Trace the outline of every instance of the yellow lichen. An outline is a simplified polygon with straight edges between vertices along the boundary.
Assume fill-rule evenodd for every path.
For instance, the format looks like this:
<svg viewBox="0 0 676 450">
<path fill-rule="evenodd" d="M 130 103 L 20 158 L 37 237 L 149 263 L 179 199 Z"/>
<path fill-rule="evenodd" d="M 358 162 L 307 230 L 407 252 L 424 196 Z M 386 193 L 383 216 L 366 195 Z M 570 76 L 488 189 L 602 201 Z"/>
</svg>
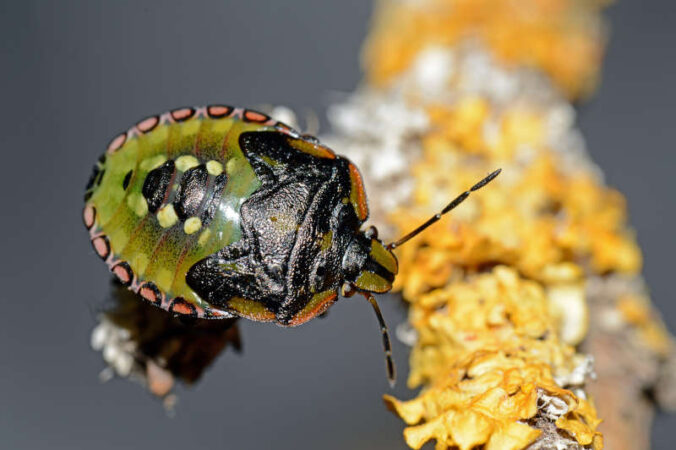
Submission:
<svg viewBox="0 0 676 450">
<path fill-rule="evenodd" d="M 452 266 L 474 268 L 498 262 L 511 265 L 531 278 L 547 283 L 560 266 L 579 273 L 585 266 L 600 274 L 611 272 L 635 274 L 641 270 L 641 255 L 633 236 L 626 229 L 626 213 L 624 199 L 615 191 L 603 186 L 587 172 L 568 173 L 561 169 L 562 161 L 544 146 L 533 146 L 530 164 L 521 165 L 517 158 L 492 158 L 487 154 L 481 159 L 465 154 L 465 148 L 451 138 L 423 140 L 424 152 L 422 159 L 412 170 L 416 183 L 414 194 L 415 206 L 392 214 L 392 220 L 402 230 L 410 229 L 423 218 L 439 210 L 449 198 L 466 189 L 492 169 L 502 166 L 503 174 L 491 186 L 469 200 L 450 217 L 434 225 L 434 231 L 421 235 L 399 251 L 400 258 L 409 262 L 400 264 L 402 270 L 396 284 L 410 297 L 426 290 L 444 285 L 451 275 Z M 423 264 L 427 270 L 421 271 L 415 267 Z"/>
<path fill-rule="evenodd" d="M 405 402 L 386 396 L 386 402 L 409 426 L 403 434 L 409 446 L 419 448 L 430 439 L 437 439 L 437 448 L 457 447 L 465 450 L 482 444 L 489 448 L 523 448 L 535 440 L 541 432 L 524 423 L 536 416 L 539 391 L 560 398 L 569 410 L 556 421 L 558 428 L 568 431 L 581 445 L 590 445 L 601 438 L 595 429 L 599 422 L 590 403 L 558 385 L 553 377 L 567 375 L 578 365 L 581 357 L 574 349 L 561 341 L 549 311 L 547 295 L 539 282 L 522 279 L 514 269 L 498 266 L 489 272 L 466 277 L 443 288 L 416 297 L 410 307 L 410 322 L 419 335 L 411 356 L 410 387 L 425 384 L 423 392 L 415 399 Z"/>
<path fill-rule="evenodd" d="M 363 56 L 368 83 L 387 100 L 393 98 L 425 116 L 425 129 L 406 141 L 418 156 L 406 159 L 414 185 L 405 205 L 393 211 L 389 219 L 400 236 L 414 228 L 490 172 L 501 167 L 503 174 L 429 229 L 396 250 L 400 270 L 394 284 L 409 304 L 409 323 L 417 336 L 411 352 L 408 386 L 423 388 L 417 397 L 405 402 L 386 395 L 386 404 L 406 422 L 405 440 L 414 449 L 436 439 L 436 449 L 455 448 L 519 449 L 544 438 L 543 420 L 561 437 L 596 450 L 603 447 L 596 410 L 584 390 L 585 358 L 574 349 L 586 337 L 589 319 L 586 295 L 589 279 L 614 274 L 636 278 L 642 269 L 642 256 L 627 222 L 626 202 L 620 193 L 606 186 L 585 154 L 573 127 L 574 113 L 547 78 L 571 99 L 586 95 L 596 83 L 604 41 L 601 13 L 607 0 L 429 0 L 412 2 L 382 1 Z M 627 296 L 616 303 L 617 313 L 647 346 L 665 356 L 672 344 L 662 324 L 650 312 L 647 299 Z M 555 402 L 554 413 L 547 409 L 545 401 Z"/>
<path fill-rule="evenodd" d="M 469 352 L 492 349 L 515 354 L 526 354 L 557 365 L 564 372 L 573 368 L 565 365 L 566 361 L 573 360 L 575 350 L 561 343 L 549 312 L 549 306 L 545 292 L 539 283 L 522 279 L 514 270 L 503 266 L 498 266 L 489 273 L 469 277 L 464 281 L 457 281 L 445 287 L 417 297 L 410 307 L 410 322 L 418 332 L 419 338 L 411 356 L 412 364 L 409 386 L 414 387 L 432 380 L 447 367 L 454 365 Z"/>
<path fill-rule="evenodd" d="M 641 255 L 626 227 L 625 201 L 618 193 L 603 186 L 591 170 L 569 170 L 560 154 L 550 150 L 547 119 L 536 104 L 520 103 L 497 108 L 488 96 L 475 92 L 452 97 L 453 101 L 427 101 L 412 96 L 411 101 L 428 113 L 429 131 L 421 137 L 422 156 L 411 170 L 415 183 L 411 205 L 394 212 L 390 219 L 402 233 L 413 228 L 490 171 L 502 167 L 502 176 L 429 230 L 397 250 L 400 270 L 395 286 L 410 304 L 409 321 L 418 337 L 411 354 L 410 387 L 424 386 L 421 395 L 406 403 L 387 396 L 388 405 L 410 425 L 403 435 L 413 449 L 434 438 L 438 448 L 456 447 L 523 448 L 538 438 L 541 432 L 529 423 L 537 416 L 540 393 L 559 398 L 568 408 L 554 423 L 580 444 L 600 448 L 602 441 L 596 429 L 599 421 L 591 402 L 561 387 L 554 378 L 569 376 L 584 358 L 571 346 L 583 340 L 588 326 L 584 287 L 586 272 L 636 274 L 641 268 Z M 478 7 L 478 22 L 485 22 L 483 33 L 498 26 L 497 17 L 519 8 L 510 2 L 490 1 L 430 1 L 443 12 L 425 7 L 408 18 L 402 28 L 378 29 L 367 54 L 377 83 L 384 82 L 382 58 L 390 58 L 399 51 L 398 64 L 407 59 L 407 52 L 431 43 L 452 44 L 445 32 L 467 19 L 471 7 Z M 415 7 L 398 3 L 382 20 L 405 20 L 391 16 Z M 410 27 L 425 29 L 413 42 L 399 41 L 397 36 L 409 36 Z M 556 60 L 536 62 L 556 71 Z M 453 3 L 453 18 L 444 17 L 444 8 Z M 573 2 L 551 2 L 568 9 Z M 511 56 L 518 60 L 524 46 Z M 544 21 L 542 31 L 553 23 Z M 391 46 L 375 52 L 378 45 Z M 583 89 L 580 83 L 572 91 Z"/>
<path fill-rule="evenodd" d="M 588 94 L 596 84 L 605 41 L 603 24 L 599 13 L 608 2 L 604 0 L 557 0 L 535 1 L 509 0 L 427 0 L 420 2 L 383 2 L 377 13 L 373 31 L 367 43 L 363 58 L 369 81 L 378 86 L 386 85 L 409 67 L 420 52 L 429 46 L 452 46 L 469 37 L 486 44 L 504 63 L 534 67 L 546 71 L 571 98 Z"/>
<path fill-rule="evenodd" d="M 410 387 L 425 386 L 422 395 L 408 403 L 386 399 L 410 426 L 404 433 L 407 444 L 416 449 L 432 438 L 437 440 L 437 448 L 455 447 L 522 448 L 538 438 L 539 431 L 523 423 L 537 415 L 538 392 L 543 391 L 566 402 L 569 410 L 554 422 L 582 445 L 602 447 L 595 410 L 590 402 L 560 387 L 553 378 L 570 374 L 581 358 L 569 344 L 578 344 L 586 335 L 587 319 L 584 285 L 585 272 L 637 274 L 641 266 L 640 252 L 625 226 L 626 210 L 621 195 L 601 185 L 591 172 L 565 170 L 559 156 L 550 151 L 545 141 L 542 121 L 535 112 L 523 109 L 492 111 L 489 103 L 476 96 L 465 101 L 428 107 L 433 131 L 422 140 L 423 155 L 412 171 L 415 180 L 414 205 L 395 212 L 391 218 L 401 232 L 412 228 L 495 167 L 503 167 L 503 175 L 449 216 L 398 250 L 401 269 L 396 284 L 410 303 L 409 321 L 419 336 L 411 355 Z M 502 125 L 491 143 L 479 137 L 489 114 Z M 522 164 L 526 147 L 529 163 Z"/>
<path fill-rule="evenodd" d="M 537 391 L 543 390 L 566 401 L 570 410 L 555 422 L 582 445 L 602 446 L 594 409 L 589 402 L 558 386 L 552 378 L 570 373 L 581 358 L 569 344 L 578 344 L 586 333 L 587 316 L 583 283 L 585 270 L 636 273 L 640 267 L 640 254 L 624 230 L 625 206 L 619 194 L 600 185 L 587 172 L 567 173 L 543 143 L 536 114 L 503 112 L 508 122 L 496 141 L 500 151 L 490 151 L 490 144 L 473 141 L 454 128 L 444 129 L 444 121 L 436 124 L 434 135 L 423 141 L 423 157 L 412 170 L 416 181 L 415 207 L 395 212 L 392 219 L 402 231 L 409 229 L 496 166 L 503 166 L 504 176 L 470 200 L 452 215 L 397 251 L 401 269 L 396 283 L 411 304 L 409 320 L 419 336 L 411 356 L 410 387 L 426 385 L 422 395 L 411 404 L 388 400 L 408 424 L 415 425 L 404 432 L 408 444 L 417 449 L 429 439 L 436 439 L 438 448 L 454 447 L 467 448 L 478 445 L 524 447 L 537 438 L 540 432 L 521 423 L 537 414 Z M 528 165 L 519 164 L 520 147 L 526 145 L 533 151 Z M 485 274 L 485 268 L 499 263 L 512 268 L 499 266 Z M 442 117 L 437 106 L 431 117 Z M 453 116 L 454 105 L 446 107 Z"/>
<path fill-rule="evenodd" d="M 673 345 L 669 334 L 664 325 L 651 309 L 649 300 L 642 296 L 632 294 L 623 296 L 618 299 L 617 308 L 620 313 L 623 320 L 630 325 L 637 335 L 641 343 L 645 345 L 653 351 L 662 356 L 667 356 L 672 349 Z"/>
</svg>

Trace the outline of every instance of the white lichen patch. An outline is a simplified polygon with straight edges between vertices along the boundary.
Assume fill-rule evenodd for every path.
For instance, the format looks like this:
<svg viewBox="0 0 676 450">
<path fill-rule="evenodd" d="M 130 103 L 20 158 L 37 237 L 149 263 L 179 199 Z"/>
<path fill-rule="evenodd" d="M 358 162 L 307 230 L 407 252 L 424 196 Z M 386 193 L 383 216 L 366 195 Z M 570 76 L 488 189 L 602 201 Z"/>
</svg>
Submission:
<svg viewBox="0 0 676 450">
<path fill-rule="evenodd" d="M 542 119 L 542 140 L 559 158 L 563 173 L 577 173 L 583 171 L 600 180 L 601 172 L 589 159 L 581 133 L 575 125 L 575 110 L 545 76 L 528 68 L 509 68 L 498 62 L 475 40 L 469 39 L 461 45 L 454 47 L 432 46 L 421 51 L 412 66 L 387 89 L 360 88 L 341 103 L 331 105 L 327 114 L 333 132 L 321 138 L 339 154 L 345 155 L 355 163 L 363 173 L 370 204 L 372 221 L 380 225 L 385 222 L 387 213 L 410 202 L 413 189 L 410 168 L 421 155 L 421 137 L 429 131 L 430 121 L 426 108 L 436 103 L 452 105 L 464 99 L 480 99 L 490 106 L 490 112 L 483 125 L 483 137 L 489 146 L 496 145 L 509 117 L 505 114 L 516 111 Z M 503 171 L 502 178 L 518 179 L 520 172 L 531 164 L 536 153 L 531 146 L 523 144 L 516 147 L 515 164 Z"/>
<path fill-rule="evenodd" d="M 410 106 L 401 95 L 366 89 L 357 92 L 345 102 L 331 106 L 328 111 L 328 116 L 332 126 L 333 133 L 322 137 L 323 141 L 338 153 L 347 157 L 359 168 L 363 175 L 369 203 L 371 221 L 380 227 L 381 236 L 387 236 L 386 214 L 411 196 L 413 185 L 409 170 L 413 162 L 420 156 L 421 146 L 419 139 L 428 126 L 427 114 L 422 109 Z"/>
<path fill-rule="evenodd" d="M 136 343 L 130 339 L 129 331 L 123 328 L 118 327 L 104 316 L 103 316 L 98 324 L 91 333 L 90 344 L 93 349 L 101 352 L 104 360 L 113 371 L 120 377 L 129 377 L 134 366 L 134 354 L 136 350 Z M 110 372 L 104 374 L 105 370 L 100 378 L 104 380 L 110 379 Z"/>
</svg>

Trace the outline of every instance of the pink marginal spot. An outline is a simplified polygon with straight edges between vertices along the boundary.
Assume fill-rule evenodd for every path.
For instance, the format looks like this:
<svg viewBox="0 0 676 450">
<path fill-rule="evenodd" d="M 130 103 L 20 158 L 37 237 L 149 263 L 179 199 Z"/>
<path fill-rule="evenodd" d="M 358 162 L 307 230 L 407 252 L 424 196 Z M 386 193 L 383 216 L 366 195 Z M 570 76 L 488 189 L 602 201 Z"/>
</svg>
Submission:
<svg viewBox="0 0 676 450">
<path fill-rule="evenodd" d="M 151 116 L 137 123 L 137 127 L 142 133 L 146 133 L 152 130 L 159 122 L 159 117 L 157 116 Z"/>
<path fill-rule="evenodd" d="M 271 119 L 266 115 L 262 113 L 256 111 L 250 110 L 246 110 L 245 109 L 243 115 L 245 120 L 257 123 L 262 123 L 267 121 Z"/>
<path fill-rule="evenodd" d="M 96 215 L 96 211 L 93 205 L 89 204 L 87 204 L 84 209 L 83 214 L 83 220 L 86 227 L 88 229 L 92 228 L 95 222 Z"/>
<path fill-rule="evenodd" d="M 212 105 L 207 107 L 207 112 L 210 117 L 215 118 L 221 118 L 229 115 L 235 110 L 232 107 L 223 105 Z"/>
<path fill-rule="evenodd" d="M 138 292 L 143 298 L 150 302 L 156 304 L 160 304 L 162 297 L 160 292 L 158 295 L 159 289 L 151 283 L 146 283 L 141 286 Z"/>
<path fill-rule="evenodd" d="M 117 277 L 122 284 L 127 285 L 131 283 L 133 276 L 130 269 L 126 263 L 122 262 L 114 266 L 112 271 Z"/>
<path fill-rule="evenodd" d="M 127 138 L 127 134 L 128 133 L 124 132 L 112 139 L 112 140 L 108 146 L 107 151 L 107 153 L 111 154 L 114 153 L 122 147 L 122 146 L 125 142 Z"/>
<path fill-rule="evenodd" d="M 93 247 L 98 255 L 104 260 L 106 260 L 110 253 L 110 246 L 107 237 L 104 235 L 100 235 L 92 240 Z"/>
<path fill-rule="evenodd" d="M 187 108 L 182 108 L 171 111 L 171 116 L 175 121 L 179 122 L 184 121 L 189 119 L 195 115 L 195 109 L 190 107 L 185 107 Z"/>
</svg>

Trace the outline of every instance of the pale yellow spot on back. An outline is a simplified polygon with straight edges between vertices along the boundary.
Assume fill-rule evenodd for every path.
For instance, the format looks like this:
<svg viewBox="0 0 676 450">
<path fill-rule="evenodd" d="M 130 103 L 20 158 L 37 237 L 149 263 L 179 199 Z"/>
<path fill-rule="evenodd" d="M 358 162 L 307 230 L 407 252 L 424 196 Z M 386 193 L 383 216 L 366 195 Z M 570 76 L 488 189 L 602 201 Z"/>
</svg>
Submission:
<svg viewBox="0 0 676 450">
<path fill-rule="evenodd" d="M 173 271 L 167 270 L 169 269 L 162 269 L 158 270 L 157 274 L 154 276 L 157 286 L 161 289 L 165 291 L 169 291 L 171 287 L 173 280 Z"/>
<path fill-rule="evenodd" d="M 129 263 L 138 275 L 142 275 L 148 265 L 149 259 L 147 255 L 143 253 L 132 253 L 129 258 Z"/>
<path fill-rule="evenodd" d="M 142 170 L 149 171 L 154 169 L 162 165 L 167 159 L 166 155 L 158 155 L 145 159 L 140 163 L 140 167 Z"/>
<path fill-rule="evenodd" d="M 144 217 L 148 212 L 148 205 L 146 199 L 139 193 L 131 193 L 127 198 L 127 204 L 130 209 L 134 211 L 136 215 L 140 217 Z"/>
<path fill-rule="evenodd" d="M 213 176 L 217 176 L 219 175 L 224 171 L 223 166 L 220 162 L 213 160 L 211 160 L 207 162 L 206 167 L 209 174 Z"/>
<path fill-rule="evenodd" d="M 176 213 L 172 204 L 169 204 L 164 207 L 158 211 L 157 216 L 158 221 L 161 227 L 168 228 L 174 225 L 178 221 L 178 217 Z"/>
<path fill-rule="evenodd" d="M 201 228 L 202 224 L 200 218 L 196 217 L 190 217 L 185 221 L 184 226 L 184 232 L 187 234 L 192 234 L 196 232 Z"/>
<path fill-rule="evenodd" d="M 232 158 L 227 162 L 226 167 L 226 171 L 228 174 L 232 174 L 239 170 L 242 164 L 240 162 L 240 158 Z"/>
<path fill-rule="evenodd" d="M 195 156 L 189 155 L 183 155 L 176 159 L 175 164 L 176 168 L 180 171 L 184 172 L 199 165 L 199 161 Z"/>
<path fill-rule="evenodd" d="M 206 244 L 211 234 L 211 230 L 207 227 L 200 235 L 198 239 L 198 243 L 201 247 L 202 246 Z"/>
</svg>

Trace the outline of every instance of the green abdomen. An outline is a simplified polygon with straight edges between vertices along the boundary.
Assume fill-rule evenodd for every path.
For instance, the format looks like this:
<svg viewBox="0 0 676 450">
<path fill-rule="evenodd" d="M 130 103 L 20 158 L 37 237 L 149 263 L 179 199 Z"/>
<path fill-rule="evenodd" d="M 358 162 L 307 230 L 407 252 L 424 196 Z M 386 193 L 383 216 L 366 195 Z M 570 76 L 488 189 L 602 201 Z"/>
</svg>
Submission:
<svg viewBox="0 0 676 450">
<path fill-rule="evenodd" d="M 256 113 L 247 121 L 248 110 L 217 109 L 218 114 L 227 111 L 220 118 L 209 109 L 184 109 L 147 119 L 113 142 L 105 157 L 100 160 L 87 192 L 88 201 L 85 210 L 85 222 L 89 228 L 94 248 L 121 280 L 148 298 L 143 287 L 149 282 L 160 290 L 156 303 L 166 309 L 172 308 L 171 299 L 178 297 L 202 310 L 208 310 L 208 305 L 186 284 L 185 275 L 196 262 L 241 239 L 240 206 L 260 187 L 260 183 L 238 145 L 239 135 L 246 131 L 272 129 L 273 122 L 266 117 Z"/>
</svg>

